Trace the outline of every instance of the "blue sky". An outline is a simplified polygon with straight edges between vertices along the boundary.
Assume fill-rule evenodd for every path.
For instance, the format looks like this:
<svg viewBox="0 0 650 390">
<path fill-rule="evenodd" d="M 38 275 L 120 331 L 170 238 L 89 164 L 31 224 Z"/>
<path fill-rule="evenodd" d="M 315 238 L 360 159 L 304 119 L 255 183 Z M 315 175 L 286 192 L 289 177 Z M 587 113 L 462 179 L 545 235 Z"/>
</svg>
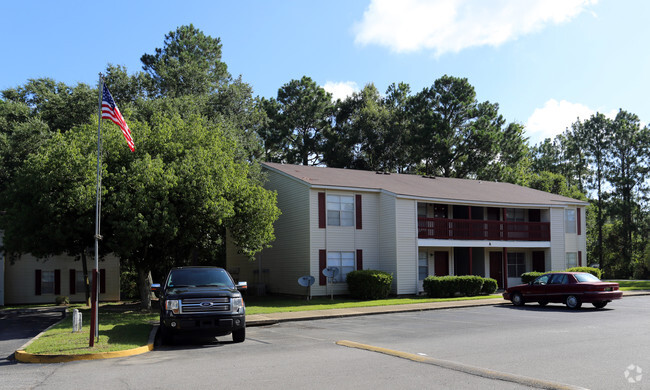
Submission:
<svg viewBox="0 0 650 390">
<path fill-rule="evenodd" d="M 597 111 L 612 115 L 620 108 L 637 114 L 644 124 L 650 119 L 650 106 L 647 100 L 650 83 L 650 53 L 647 42 L 650 37 L 650 2 L 629 0 L 439 0 L 215 1 L 117 1 L 107 2 L 26 0 L 0 3 L 3 22 L 0 26 L 0 90 L 21 85 L 31 78 L 48 77 L 70 84 L 81 82 L 95 85 L 100 72 L 110 63 L 124 65 L 130 72 L 141 71 L 140 56 L 163 46 L 164 35 L 182 25 L 192 23 L 208 35 L 222 38 L 223 58 L 232 73 L 252 85 L 257 96 L 274 97 L 283 84 L 306 75 L 337 96 L 342 96 L 370 82 L 383 92 L 391 83 L 407 82 L 416 93 L 445 74 L 466 78 L 475 87 L 479 101 L 498 102 L 506 121 L 524 123 L 532 144 L 561 132 L 578 117 L 585 118 Z"/>
</svg>

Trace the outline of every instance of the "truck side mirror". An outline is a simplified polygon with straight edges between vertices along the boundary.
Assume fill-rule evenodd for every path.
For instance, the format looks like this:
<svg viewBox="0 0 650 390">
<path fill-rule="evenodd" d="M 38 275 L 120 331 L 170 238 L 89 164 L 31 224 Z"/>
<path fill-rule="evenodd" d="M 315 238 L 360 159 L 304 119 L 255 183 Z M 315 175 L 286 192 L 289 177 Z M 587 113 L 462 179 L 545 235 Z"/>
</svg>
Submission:
<svg viewBox="0 0 650 390">
<path fill-rule="evenodd" d="M 157 296 L 155 297 L 159 297 L 159 296 L 161 289 L 161 285 L 158 283 L 153 283 L 151 286 L 151 291 Z"/>
<path fill-rule="evenodd" d="M 238 282 L 236 285 L 237 290 L 242 291 L 246 291 L 247 289 L 247 282 L 243 281 L 245 282 Z"/>
</svg>

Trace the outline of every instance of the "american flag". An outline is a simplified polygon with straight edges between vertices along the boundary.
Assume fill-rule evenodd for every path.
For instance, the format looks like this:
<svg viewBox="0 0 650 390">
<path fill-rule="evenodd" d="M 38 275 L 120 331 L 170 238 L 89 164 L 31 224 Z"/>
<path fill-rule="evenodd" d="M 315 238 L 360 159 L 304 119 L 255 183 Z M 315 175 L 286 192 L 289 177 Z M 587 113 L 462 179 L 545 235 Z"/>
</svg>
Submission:
<svg viewBox="0 0 650 390">
<path fill-rule="evenodd" d="M 109 91 L 105 84 L 103 85 L 102 104 L 102 119 L 109 119 L 117 125 L 121 130 L 126 140 L 128 145 L 132 152 L 134 151 L 134 142 L 129 128 L 115 103 L 112 96 Z"/>
</svg>

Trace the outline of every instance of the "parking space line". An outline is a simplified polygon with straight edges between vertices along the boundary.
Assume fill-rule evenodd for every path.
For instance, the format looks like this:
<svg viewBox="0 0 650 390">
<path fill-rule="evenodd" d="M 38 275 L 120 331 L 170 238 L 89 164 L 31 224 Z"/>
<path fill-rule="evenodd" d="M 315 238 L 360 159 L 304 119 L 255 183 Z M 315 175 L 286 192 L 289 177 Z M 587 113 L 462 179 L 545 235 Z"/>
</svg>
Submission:
<svg viewBox="0 0 650 390">
<path fill-rule="evenodd" d="M 501 372 L 483 368 L 463 364 L 400 351 L 344 340 L 336 341 L 337 345 L 380 353 L 413 361 L 432 365 L 476 376 L 515 383 L 531 387 L 545 389 L 570 390 L 584 390 L 586 388 L 549 381 L 532 378 L 524 376 Z"/>
</svg>

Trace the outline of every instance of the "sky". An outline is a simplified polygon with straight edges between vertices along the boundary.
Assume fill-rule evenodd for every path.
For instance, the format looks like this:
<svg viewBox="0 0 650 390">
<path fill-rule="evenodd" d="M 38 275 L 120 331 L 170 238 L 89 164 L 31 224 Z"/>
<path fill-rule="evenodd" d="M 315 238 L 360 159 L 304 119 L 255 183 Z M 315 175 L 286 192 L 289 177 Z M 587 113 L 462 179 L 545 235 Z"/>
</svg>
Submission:
<svg viewBox="0 0 650 390">
<path fill-rule="evenodd" d="M 650 2 L 641 0 L 322 0 L 172 1 L 24 1 L 0 2 L 0 90 L 20 86 L 30 79 L 46 77 L 72 85 L 81 82 L 96 86 L 99 74 L 109 64 L 124 65 L 131 74 L 142 70 L 141 56 L 163 46 L 165 35 L 182 25 L 192 24 L 208 35 L 221 38 L 223 60 L 234 77 L 240 76 L 253 87 L 255 96 L 276 97 L 278 89 L 292 80 L 307 76 L 340 99 L 372 83 L 382 92 L 391 84 L 405 82 L 415 94 L 445 75 L 466 78 L 475 89 L 478 101 L 496 102 L 506 121 L 524 124 L 531 145 L 562 132 L 579 118 L 583 120 L 598 112 L 614 117 L 620 108 L 638 115 L 643 125 L 650 121 L 650 106 L 646 98 L 650 88 L 650 53 L 648 49 Z"/>
</svg>

